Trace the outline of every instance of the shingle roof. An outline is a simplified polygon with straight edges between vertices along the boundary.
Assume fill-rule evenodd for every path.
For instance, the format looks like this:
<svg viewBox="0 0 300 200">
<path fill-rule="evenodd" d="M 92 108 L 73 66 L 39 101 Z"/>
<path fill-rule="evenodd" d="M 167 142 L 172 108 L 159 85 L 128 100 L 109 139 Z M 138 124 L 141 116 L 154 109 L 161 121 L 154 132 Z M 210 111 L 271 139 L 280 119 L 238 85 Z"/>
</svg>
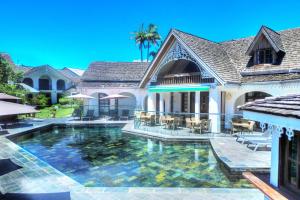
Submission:
<svg viewBox="0 0 300 200">
<path fill-rule="evenodd" d="M 212 68 L 212 70 L 226 82 L 244 82 L 245 78 L 249 82 L 255 82 L 257 79 L 255 72 L 260 72 L 260 76 L 262 73 L 269 75 L 271 70 L 277 70 L 300 69 L 300 28 L 290 29 L 276 32 L 267 27 L 263 26 L 262 28 L 269 36 L 279 49 L 284 50 L 285 54 L 280 64 L 278 65 L 263 65 L 249 66 L 249 64 L 251 57 L 246 54 L 247 50 L 255 37 L 250 37 L 234 40 L 219 42 L 213 42 L 191 34 L 176 30 L 172 30 L 186 45 L 208 65 Z M 295 72 L 288 72 L 286 76 L 277 76 L 277 79 L 284 78 L 295 77 Z M 269 81 L 266 78 L 265 81 Z"/>
<path fill-rule="evenodd" d="M 103 82 L 110 81 L 125 81 L 123 82 L 129 81 L 129 82 L 133 81 L 140 82 L 142 78 L 148 67 L 149 63 L 145 62 L 94 62 L 90 64 L 90 65 L 83 75 L 82 78 L 83 81 L 105 81 Z"/>
<path fill-rule="evenodd" d="M 172 30 L 191 50 L 203 60 L 203 62 L 210 66 L 215 73 L 219 76 L 225 81 L 235 81 L 239 80 L 239 76 L 237 73 L 236 69 L 234 67 L 230 57 L 229 56 L 222 45 L 196 36 L 180 31 L 176 30 Z"/>
<path fill-rule="evenodd" d="M 300 119 L 300 94 L 295 94 L 291 95 L 275 97 L 268 97 L 262 100 L 257 100 L 253 102 L 248 103 L 238 108 L 242 110 L 243 110 L 269 114 L 296 118 Z"/>
<path fill-rule="evenodd" d="M 284 48 L 285 54 L 280 64 L 278 65 L 260 65 L 247 67 L 250 57 L 247 55 L 240 54 L 237 52 L 245 52 L 245 49 L 242 47 L 246 47 L 245 43 L 250 42 L 252 38 L 247 38 L 232 42 L 226 42 L 222 45 L 226 45 L 228 50 L 232 51 L 231 55 L 234 54 L 238 55 L 238 58 L 236 60 L 242 61 L 239 65 L 241 66 L 236 68 L 242 75 L 244 71 L 253 75 L 247 78 L 250 80 L 252 76 L 254 82 L 256 78 L 255 72 L 260 72 L 260 74 L 270 75 L 270 71 L 275 70 L 284 70 L 295 69 L 300 68 L 300 45 L 299 41 L 300 37 L 300 28 L 294 28 L 296 29 L 291 29 L 278 32 L 278 37 L 280 36 L 283 48 Z M 293 72 L 289 72 L 286 74 L 293 74 Z"/>
<path fill-rule="evenodd" d="M 264 26 L 262 26 L 262 28 L 273 42 L 278 49 L 284 52 L 284 48 L 281 40 L 280 34 L 273 30 L 268 27 Z"/>
</svg>

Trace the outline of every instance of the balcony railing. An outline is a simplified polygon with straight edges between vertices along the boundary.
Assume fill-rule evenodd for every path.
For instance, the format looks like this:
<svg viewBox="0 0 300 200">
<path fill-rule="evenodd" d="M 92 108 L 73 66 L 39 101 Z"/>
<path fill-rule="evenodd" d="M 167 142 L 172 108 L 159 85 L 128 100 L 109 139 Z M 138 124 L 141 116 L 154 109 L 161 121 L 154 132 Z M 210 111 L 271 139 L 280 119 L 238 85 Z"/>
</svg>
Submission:
<svg viewBox="0 0 300 200">
<path fill-rule="evenodd" d="M 157 82 L 153 82 L 152 85 L 170 85 L 185 84 L 204 83 L 214 83 L 214 78 L 205 78 L 201 77 L 201 74 L 197 72 L 198 73 L 189 73 L 175 74 L 167 75 L 163 77 L 157 79 Z"/>
</svg>

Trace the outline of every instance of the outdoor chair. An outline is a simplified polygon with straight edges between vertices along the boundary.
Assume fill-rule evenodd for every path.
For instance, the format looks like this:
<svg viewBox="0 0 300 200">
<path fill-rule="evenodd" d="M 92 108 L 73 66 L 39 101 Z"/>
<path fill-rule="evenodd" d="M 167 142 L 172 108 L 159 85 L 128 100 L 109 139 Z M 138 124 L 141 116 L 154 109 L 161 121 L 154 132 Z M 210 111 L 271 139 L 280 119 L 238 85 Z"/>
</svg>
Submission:
<svg viewBox="0 0 300 200">
<path fill-rule="evenodd" d="M 122 114 L 121 115 L 120 120 L 128 120 L 129 118 L 129 110 L 125 109 L 127 110 L 122 110 Z"/>
<path fill-rule="evenodd" d="M 255 125 L 255 121 L 251 121 L 244 119 L 233 119 L 231 122 L 232 128 L 231 133 L 232 131 L 232 134 L 238 133 L 243 134 L 243 132 L 253 132 Z"/>
<path fill-rule="evenodd" d="M 150 126 L 154 126 L 156 122 L 156 116 L 154 115 L 148 115 L 146 119 L 146 125 Z"/>
<path fill-rule="evenodd" d="M 266 138 L 268 139 L 263 139 L 259 140 L 257 139 L 249 140 L 249 144 L 247 144 L 248 149 L 250 146 L 254 146 L 254 149 L 252 150 L 257 151 L 258 148 L 260 147 L 264 147 L 271 148 L 272 141 L 271 138 Z"/>
<path fill-rule="evenodd" d="M 192 120 L 190 118 L 186 118 L 185 120 L 186 124 L 186 128 L 189 128 L 191 132 L 193 127 Z"/>
<path fill-rule="evenodd" d="M 193 128 L 193 132 L 195 132 L 199 131 L 200 133 L 201 135 L 203 131 L 204 131 L 208 132 L 210 129 L 210 119 L 206 120 L 208 119 L 203 119 L 199 121 L 194 124 Z"/>
<path fill-rule="evenodd" d="M 264 133 L 260 135 L 254 135 L 244 136 L 238 137 L 240 138 L 236 141 L 241 141 L 243 145 L 246 142 L 248 142 L 252 140 L 266 140 L 271 139 L 271 135 L 267 132 L 268 133 Z"/>
<path fill-rule="evenodd" d="M 84 115 L 83 120 L 87 120 L 85 119 L 89 120 L 93 120 L 94 118 L 94 110 L 87 110 L 87 112 L 85 116 Z"/>
<path fill-rule="evenodd" d="M 76 118 L 80 119 L 81 117 L 81 110 L 79 109 L 75 109 L 72 114 L 73 119 L 74 118 Z"/>
<path fill-rule="evenodd" d="M 180 118 L 178 117 L 174 117 L 174 120 L 172 124 L 171 122 L 171 128 L 174 130 L 179 128 L 180 124 Z"/>
<path fill-rule="evenodd" d="M 166 116 L 162 115 L 161 117 L 160 115 L 160 125 L 162 126 L 166 126 L 167 124 L 166 120 Z"/>
</svg>

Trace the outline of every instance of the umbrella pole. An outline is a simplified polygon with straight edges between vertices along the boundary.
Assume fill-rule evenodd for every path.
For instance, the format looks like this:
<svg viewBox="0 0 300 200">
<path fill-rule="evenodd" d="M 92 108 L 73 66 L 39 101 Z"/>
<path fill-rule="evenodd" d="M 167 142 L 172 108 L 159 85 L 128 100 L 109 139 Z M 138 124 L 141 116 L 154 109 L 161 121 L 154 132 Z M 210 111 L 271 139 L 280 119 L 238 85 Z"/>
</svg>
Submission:
<svg viewBox="0 0 300 200">
<path fill-rule="evenodd" d="M 118 99 L 116 99 L 116 108 L 117 120 L 119 116 L 117 115 L 119 114 L 118 111 Z"/>
</svg>

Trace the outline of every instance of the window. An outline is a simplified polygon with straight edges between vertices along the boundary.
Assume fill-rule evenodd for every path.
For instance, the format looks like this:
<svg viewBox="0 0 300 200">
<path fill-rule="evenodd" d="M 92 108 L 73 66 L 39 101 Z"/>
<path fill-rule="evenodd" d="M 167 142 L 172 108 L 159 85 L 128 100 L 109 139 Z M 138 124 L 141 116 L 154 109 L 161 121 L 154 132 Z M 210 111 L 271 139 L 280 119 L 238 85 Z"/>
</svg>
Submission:
<svg viewBox="0 0 300 200">
<path fill-rule="evenodd" d="M 299 134 L 295 133 L 295 136 L 289 141 L 286 136 L 283 139 L 283 149 L 282 156 L 280 160 L 282 167 L 283 165 L 283 170 L 281 173 L 281 181 L 283 186 L 289 190 L 295 192 L 299 194 L 300 192 L 300 138 Z"/>
<path fill-rule="evenodd" d="M 260 49 L 256 50 L 256 64 L 265 64 L 267 63 L 272 64 L 273 62 L 272 49 L 268 48 L 269 49 Z"/>
</svg>

